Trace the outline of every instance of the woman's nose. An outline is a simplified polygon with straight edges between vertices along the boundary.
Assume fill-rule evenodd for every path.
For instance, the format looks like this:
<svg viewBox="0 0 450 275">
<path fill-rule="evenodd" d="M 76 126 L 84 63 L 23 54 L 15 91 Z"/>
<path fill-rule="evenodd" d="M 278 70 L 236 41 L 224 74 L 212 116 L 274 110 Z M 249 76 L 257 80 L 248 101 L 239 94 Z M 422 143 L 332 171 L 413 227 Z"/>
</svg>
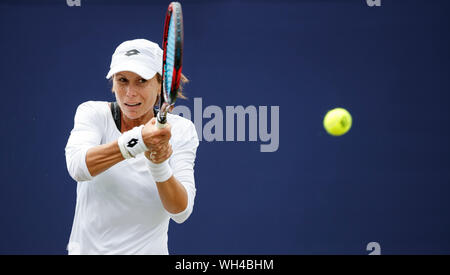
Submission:
<svg viewBox="0 0 450 275">
<path fill-rule="evenodd" d="M 130 97 L 136 96 L 137 95 L 136 88 L 131 85 L 128 85 L 126 91 L 126 95 Z"/>
</svg>

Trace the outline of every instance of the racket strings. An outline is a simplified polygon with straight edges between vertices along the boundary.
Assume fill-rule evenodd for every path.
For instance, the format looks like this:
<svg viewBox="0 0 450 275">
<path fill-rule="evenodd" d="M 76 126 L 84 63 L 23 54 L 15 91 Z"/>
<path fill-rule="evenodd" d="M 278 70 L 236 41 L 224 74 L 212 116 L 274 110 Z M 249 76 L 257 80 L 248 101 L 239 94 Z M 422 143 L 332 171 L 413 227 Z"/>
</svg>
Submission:
<svg viewBox="0 0 450 275">
<path fill-rule="evenodd" d="M 175 45 L 176 41 L 175 34 L 176 27 L 175 16 L 172 16 L 169 25 L 167 43 L 167 51 L 165 69 L 165 81 L 166 91 L 169 92 L 171 91 L 172 82 L 173 78 L 173 74 L 175 62 Z"/>
</svg>

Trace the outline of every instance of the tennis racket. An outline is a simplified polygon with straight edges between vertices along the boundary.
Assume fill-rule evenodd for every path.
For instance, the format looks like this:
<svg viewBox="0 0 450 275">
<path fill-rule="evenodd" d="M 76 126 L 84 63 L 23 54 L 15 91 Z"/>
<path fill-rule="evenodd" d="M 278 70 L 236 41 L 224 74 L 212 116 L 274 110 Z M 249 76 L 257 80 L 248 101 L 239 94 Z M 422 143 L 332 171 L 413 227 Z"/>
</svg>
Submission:
<svg viewBox="0 0 450 275">
<path fill-rule="evenodd" d="M 180 86 L 182 67 L 183 41 L 183 20 L 181 4 L 178 2 L 171 2 L 166 13 L 163 37 L 163 51 L 162 74 L 161 92 L 160 101 L 159 112 L 157 116 L 157 128 L 164 128 L 167 121 L 167 114 L 170 108 L 174 105 L 177 98 Z"/>
</svg>

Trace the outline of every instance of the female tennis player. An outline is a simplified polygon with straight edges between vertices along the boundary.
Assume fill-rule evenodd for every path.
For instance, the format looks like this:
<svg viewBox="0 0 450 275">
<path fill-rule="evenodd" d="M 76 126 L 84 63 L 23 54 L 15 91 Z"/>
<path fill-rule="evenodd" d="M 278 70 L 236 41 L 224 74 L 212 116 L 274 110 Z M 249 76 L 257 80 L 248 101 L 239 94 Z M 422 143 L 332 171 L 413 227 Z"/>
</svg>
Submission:
<svg viewBox="0 0 450 275">
<path fill-rule="evenodd" d="M 176 115 L 168 114 L 166 128 L 157 129 L 154 108 L 158 101 L 161 86 L 162 51 L 157 44 L 143 39 L 137 39 L 124 42 L 118 46 L 113 55 L 107 78 L 112 80 L 112 88 L 117 102 L 93 101 L 85 102 L 78 106 L 74 120 L 74 127 L 70 134 L 65 150 L 67 167 L 70 175 L 77 182 L 77 193 L 76 208 L 68 248 L 69 254 L 168 254 L 167 235 L 170 218 L 179 223 L 184 222 L 192 212 L 196 190 L 194 178 L 194 164 L 199 143 L 195 127 L 191 121 Z"/>
</svg>

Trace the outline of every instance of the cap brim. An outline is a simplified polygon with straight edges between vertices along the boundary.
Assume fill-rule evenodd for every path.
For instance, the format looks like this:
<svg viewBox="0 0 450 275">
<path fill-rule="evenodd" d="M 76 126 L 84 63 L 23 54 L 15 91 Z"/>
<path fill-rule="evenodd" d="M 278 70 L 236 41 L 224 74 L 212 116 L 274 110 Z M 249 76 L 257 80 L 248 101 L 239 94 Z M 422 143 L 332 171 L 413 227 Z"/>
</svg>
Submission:
<svg viewBox="0 0 450 275">
<path fill-rule="evenodd" d="M 148 80 L 154 77 L 157 72 L 148 68 L 136 62 L 130 61 L 129 62 L 123 63 L 114 67 L 110 69 L 106 77 L 106 79 L 110 79 L 113 75 L 119 72 L 128 71 L 135 73 L 139 75 L 143 78 L 147 80 Z"/>
</svg>

